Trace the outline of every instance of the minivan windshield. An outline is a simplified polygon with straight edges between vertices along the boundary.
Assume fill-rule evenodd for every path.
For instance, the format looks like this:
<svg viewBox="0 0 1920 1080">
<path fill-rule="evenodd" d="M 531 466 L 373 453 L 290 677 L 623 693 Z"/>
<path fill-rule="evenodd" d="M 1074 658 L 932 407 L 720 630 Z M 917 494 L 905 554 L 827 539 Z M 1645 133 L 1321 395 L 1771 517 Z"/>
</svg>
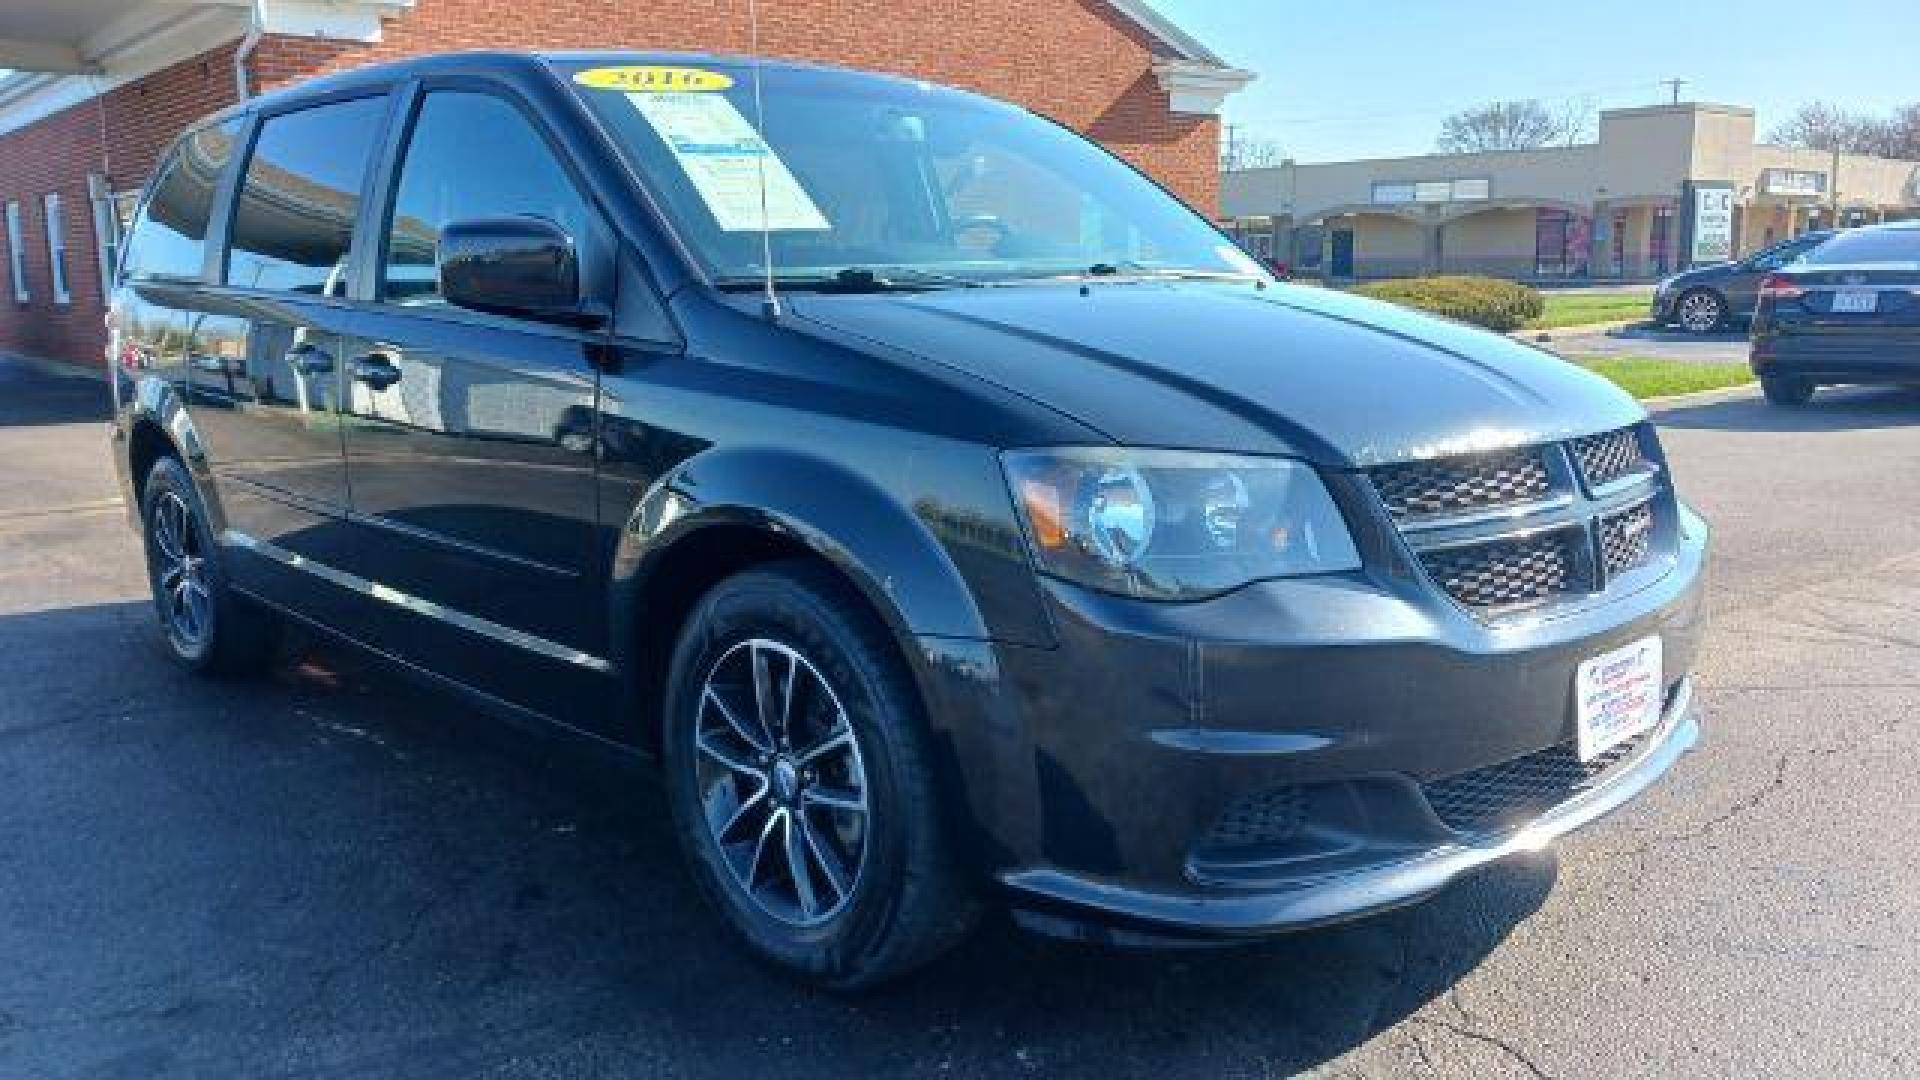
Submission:
<svg viewBox="0 0 1920 1080">
<path fill-rule="evenodd" d="M 761 72 L 760 119 L 749 65 L 682 58 L 658 61 L 622 58 L 560 65 L 561 73 L 610 131 L 693 253 L 718 284 L 748 286 L 764 275 L 768 248 L 777 278 L 789 284 L 926 288 L 1075 275 L 1258 275 L 1262 270 L 1203 219 L 1129 167 L 1069 130 L 1012 105 L 920 82 L 839 70 L 770 65 Z"/>
</svg>

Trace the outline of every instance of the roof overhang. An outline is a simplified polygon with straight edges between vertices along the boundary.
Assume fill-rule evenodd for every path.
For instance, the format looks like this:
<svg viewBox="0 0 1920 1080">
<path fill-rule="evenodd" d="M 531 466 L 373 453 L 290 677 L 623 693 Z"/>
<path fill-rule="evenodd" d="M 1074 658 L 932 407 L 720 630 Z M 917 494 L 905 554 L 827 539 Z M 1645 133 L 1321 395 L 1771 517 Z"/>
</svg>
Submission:
<svg viewBox="0 0 1920 1080">
<path fill-rule="evenodd" d="M 1152 69 L 1160 86 L 1167 93 L 1171 110 L 1177 114 L 1217 116 L 1226 97 L 1243 88 L 1257 77 L 1254 73 L 1233 67 L 1199 41 L 1153 9 L 1145 0 L 1106 0 L 1109 5 L 1132 22 L 1149 36 L 1156 59 Z"/>
<path fill-rule="evenodd" d="M 0 132 L 18 128 L 120 85 L 244 36 L 259 18 L 259 29 L 266 34 L 371 42 L 380 40 L 383 19 L 412 6 L 414 0 L 6 0 L 0 11 Z"/>
</svg>

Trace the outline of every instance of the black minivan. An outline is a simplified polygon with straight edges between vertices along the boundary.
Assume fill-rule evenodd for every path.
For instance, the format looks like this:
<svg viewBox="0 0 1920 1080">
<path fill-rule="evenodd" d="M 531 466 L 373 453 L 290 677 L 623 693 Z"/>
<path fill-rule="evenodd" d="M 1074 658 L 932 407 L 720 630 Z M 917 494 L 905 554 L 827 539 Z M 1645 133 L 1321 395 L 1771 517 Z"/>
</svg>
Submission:
<svg viewBox="0 0 1920 1080">
<path fill-rule="evenodd" d="M 1337 920 L 1413 901 L 1487 861 L 1530 849 L 1623 803 L 1657 779 L 1698 736 L 1689 676 L 1701 630 L 1706 527 L 1680 500 L 1645 412 L 1594 375 L 1521 343 L 1342 293 L 1279 285 L 1202 218 L 1095 144 L 1015 106 L 909 79 L 698 55 L 458 54 L 351 72 L 250 101 L 193 126 L 165 156 L 135 220 L 111 305 L 115 451 L 170 649 L 193 670 L 231 674 L 267 664 L 287 619 L 327 630 L 496 712 L 548 722 L 660 761 L 687 862 L 722 917 L 756 954 L 832 986 L 870 985 L 933 957 L 993 902 L 1042 932 L 1134 944 L 1229 940 Z"/>
</svg>

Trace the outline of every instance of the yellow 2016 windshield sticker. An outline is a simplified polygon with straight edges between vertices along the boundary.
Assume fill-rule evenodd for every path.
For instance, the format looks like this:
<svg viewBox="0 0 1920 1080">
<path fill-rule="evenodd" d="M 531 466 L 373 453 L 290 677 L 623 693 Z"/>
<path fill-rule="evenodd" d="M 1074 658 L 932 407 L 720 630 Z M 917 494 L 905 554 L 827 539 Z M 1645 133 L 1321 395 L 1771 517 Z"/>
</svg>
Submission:
<svg viewBox="0 0 1920 1080">
<path fill-rule="evenodd" d="M 723 91 L 733 86 L 734 80 L 726 74 L 697 68 L 646 65 L 642 66 L 611 66 L 583 70 L 573 76 L 574 83 L 591 88 L 629 92 L 712 92 Z"/>
</svg>

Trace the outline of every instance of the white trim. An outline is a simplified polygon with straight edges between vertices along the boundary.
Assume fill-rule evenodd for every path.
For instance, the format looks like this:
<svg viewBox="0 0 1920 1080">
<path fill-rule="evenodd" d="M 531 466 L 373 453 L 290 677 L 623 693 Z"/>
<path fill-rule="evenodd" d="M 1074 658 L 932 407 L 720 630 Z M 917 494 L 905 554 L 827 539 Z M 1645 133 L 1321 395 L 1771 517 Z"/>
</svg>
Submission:
<svg viewBox="0 0 1920 1080">
<path fill-rule="evenodd" d="M 82 70 L 72 73 L 20 71 L 0 76 L 0 136 L 88 101 L 98 95 L 244 37 L 251 16 L 244 0 L 148 0 L 87 37 L 75 51 Z M 369 43 L 381 41 L 383 21 L 410 10 L 415 0 L 277 0 L 270 6 L 266 34 Z"/>
<path fill-rule="evenodd" d="M 1226 97 L 1250 84 L 1256 76 L 1249 71 L 1178 60 L 1158 60 L 1152 68 L 1160 87 L 1168 94 L 1170 110 L 1176 114 L 1199 115 L 1218 115 Z"/>
<path fill-rule="evenodd" d="M 96 171 L 87 174 L 87 183 L 90 213 L 95 245 L 101 295 L 103 302 L 111 296 L 118 253 L 121 245 L 120 228 L 114 205 L 113 196 L 105 177 Z"/>
<path fill-rule="evenodd" d="M 31 293 L 26 278 L 25 257 L 20 205 L 17 201 L 9 201 L 5 204 L 4 213 L 13 301 L 18 304 L 30 303 Z"/>
<path fill-rule="evenodd" d="M 56 191 L 45 193 L 42 198 L 45 239 L 48 255 L 51 292 L 53 303 L 68 306 L 72 301 L 70 274 L 65 260 L 68 253 L 64 215 L 60 194 Z"/>
</svg>

